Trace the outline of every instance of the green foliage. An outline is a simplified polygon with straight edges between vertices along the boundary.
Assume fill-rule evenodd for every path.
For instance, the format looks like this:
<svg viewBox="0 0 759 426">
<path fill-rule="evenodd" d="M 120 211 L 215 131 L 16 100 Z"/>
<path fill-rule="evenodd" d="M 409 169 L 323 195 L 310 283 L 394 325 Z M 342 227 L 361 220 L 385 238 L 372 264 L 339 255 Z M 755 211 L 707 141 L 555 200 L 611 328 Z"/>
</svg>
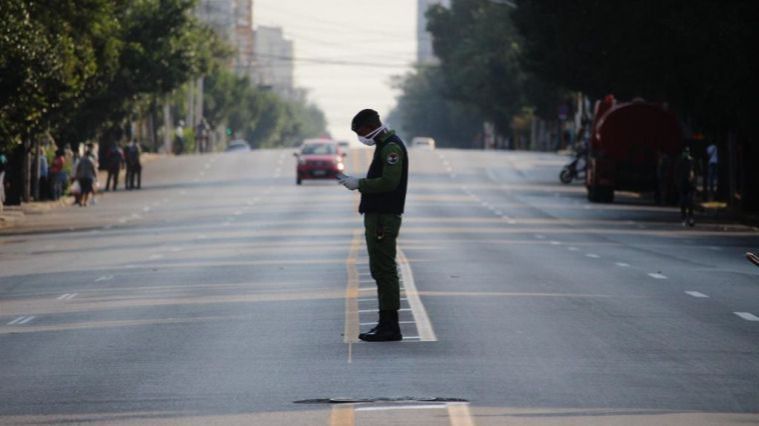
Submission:
<svg viewBox="0 0 759 426">
<path fill-rule="evenodd" d="M 757 69 L 755 46 L 759 8 L 754 0 L 739 0 L 723 3 L 711 0 L 691 0 L 616 2 L 597 0 L 579 0 L 568 2 L 544 0 L 523 0 L 514 14 L 514 20 L 526 39 L 525 62 L 528 68 L 543 79 L 599 97 L 612 92 L 623 100 L 637 96 L 674 103 L 685 114 L 716 126 L 730 123 L 749 123 L 754 119 L 749 113 L 757 95 L 755 74 Z"/>
<path fill-rule="evenodd" d="M 184 82 L 209 70 L 224 50 L 211 30 L 201 26 L 192 12 L 194 0 L 136 0 L 128 2 L 114 2 L 110 0 L 58 0 L 51 2 L 37 2 L 30 0 L 0 1 L 0 96 L 0 149 L 7 145 L 51 129 L 61 143 L 76 144 L 120 125 L 136 106 L 148 96 L 161 96 L 181 86 Z"/>
<path fill-rule="evenodd" d="M 440 59 L 445 85 L 443 93 L 448 97 L 476 107 L 485 119 L 494 123 L 503 134 L 509 131 L 513 117 L 526 109 L 548 118 L 553 112 L 561 93 L 555 86 L 537 79 L 524 71 L 521 60 L 523 39 L 511 21 L 512 7 L 489 0 L 453 0 L 450 9 L 437 5 L 427 10 L 428 30 L 433 34 L 433 46 L 436 54 Z"/>
<path fill-rule="evenodd" d="M 113 3 L 106 0 L 92 0 L 84 1 L 63 0 L 44 4 L 30 1 L 0 1 L 0 53 L 0 141 L 0 147 L 17 142 L 22 138 L 42 131 L 61 115 L 80 106 L 82 91 L 96 79 L 99 73 L 107 72 L 113 61 L 118 44 L 113 35 L 118 25 L 113 16 Z"/>
<path fill-rule="evenodd" d="M 231 128 L 233 134 L 238 135 L 256 147 L 295 146 L 304 138 L 318 136 L 325 133 L 326 121 L 322 112 L 314 106 L 292 101 L 285 101 L 270 91 L 258 88 L 250 84 L 249 79 L 238 77 L 230 71 L 219 68 L 205 78 L 204 115 L 212 127 L 225 125 Z"/>
<path fill-rule="evenodd" d="M 482 130 L 482 116 L 474 107 L 468 104 L 446 98 L 443 94 L 446 89 L 443 74 L 440 67 L 421 67 L 397 80 L 394 84 L 402 93 L 398 100 L 397 106 L 386 119 L 389 125 L 396 127 L 407 138 L 418 136 L 429 136 L 434 138 L 439 146 L 468 148 L 473 146 L 474 142 Z"/>
<path fill-rule="evenodd" d="M 115 15 L 121 24 L 118 38 L 122 45 L 114 68 L 100 74 L 97 82 L 82 93 L 83 106 L 60 122 L 56 130 L 62 142 L 76 143 L 88 139 L 109 128 L 122 126 L 121 124 L 146 96 L 160 97 L 178 88 L 186 82 L 211 68 L 215 56 L 223 50 L 218 39 L 211 30 L 201 26 L 192 13 L 193 0 L 140 0 L 121 4 Z"/>
</svg>

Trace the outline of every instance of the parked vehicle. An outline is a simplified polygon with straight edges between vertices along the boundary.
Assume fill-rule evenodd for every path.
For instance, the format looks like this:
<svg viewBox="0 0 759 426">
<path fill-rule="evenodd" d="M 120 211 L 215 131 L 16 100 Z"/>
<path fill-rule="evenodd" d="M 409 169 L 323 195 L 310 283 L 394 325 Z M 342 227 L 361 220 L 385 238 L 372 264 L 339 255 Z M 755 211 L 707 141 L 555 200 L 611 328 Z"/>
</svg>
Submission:
<svg viewBox="0 0 759 426">
<path fill-rule="evenodd" d="M 346 154 L 338 145 L 336 141 L 325 139 L 308 139 L 303 142 L 298 152 L 293 154 L 297 158 L 296 173 L 296 184 L 301 185 L 303 180 L 310 179 L 335 179 L 337 175 L 344 170 L 344 165 L 343 160 Z"/>
<path fill-rule="evenodd" d="M 225 152 L 244 152 L 251 151 L 250 144 L 245 140 L 241 139 L 237 139 L 230 142 L 228 146 L 225 150 Z"/>
<path fill-rule="evenodd" d="M 434 139 L 430 137 L 414 137 L 412 140 L 411 147 L 416 149 L 417 148 L 425 149 L 434 150 L 436 144 Z"/>
<path fill-rule="evenodd" d="M 619 103 L 610 95 L 596 105 L 589 148 L 586 177 L 586 186 L 589 200 L 595 202 L 613 202 L 615 190 L 648 191 L 658 192 L 663 187 L 672 186 L 672 165 L 683 147 L 683 136 L 676 116 L 663 105 L 638 101 Z"/>
</svg>

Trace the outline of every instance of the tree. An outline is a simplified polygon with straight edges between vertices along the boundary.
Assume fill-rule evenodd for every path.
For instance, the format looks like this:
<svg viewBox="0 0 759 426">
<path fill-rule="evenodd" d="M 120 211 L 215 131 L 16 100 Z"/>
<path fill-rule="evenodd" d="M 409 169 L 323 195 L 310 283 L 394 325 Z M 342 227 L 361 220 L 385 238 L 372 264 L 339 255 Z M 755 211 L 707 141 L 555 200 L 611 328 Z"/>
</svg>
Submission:
<svg viewBox="0 0 759 426">
<path fill-rule="evenodd" d="M 510 133 L 513 117 L 526 112 L 553 120 L 555 110 L 564 92 L 558 87 L 525 71 L 522 63 L 523 39 L 512 22 L 511 15 L 514 9 L 507 5 L 489 0 L 453 0 L 449 9 L 439 5 L 431 7 L 427 12 L 428 30 L 432 33 L 434 51 L 440 59 L 443 84 L 442 93 L 447 97 L 475 107 L 487 121 L 493 122 L 500 133 Z"/>
<path fill-rule="evenodd" d="M 90 0 L 86 2 L 76 2 L 72 0 L 61 0 L 49 4 L 27 1 L 0 2 L 0 15 L 4 17 L 0 23 L 0 138 L 0 148 L 20 141 L 43 131 L 61 116 L 80 105 L 82 91 L 91 84 L 98 74 L 112 65 L 118 43 L 114 38 L 119 23 L 112 18 L 113 7 L 108 0 Z"/>
<path fill-rule="evenodd" d="M 205 81 L 206 92 L 204 110 L 204 115 L 213 127 L 224 125 L 256 147 L 292 146 L 298 144 L 303 138 L 320 136 L 326 132 L 326 120 L 323 114 L 317 107 L 301 102 L 283 100 L 273 92 L 253 86 L 247 78 L 237 76 L 232 72 L 222 68 L 218 68 L 208 75 Z"/>
<path fill-rule="evenodd" d="M 394 84 L 401 92 L 396 107 L 389 115 L 386 121 L 393 126 L 398 126 L 399 130 L 409 137 L 418 136 L 429 136 L 434 138 L 440 146 L 451 147 L 469 148 L 473 147 L 482 129 L 483 118 L 476 108 L 468 104 L 446 98 L 444 94 L 446 89 L 443 74 L 440 67 L 420 67 L 400 78 Z"/>
<path fill-rule="evenodd" d="M 527 68 L 542 79 L 585 92 L 597 98 L 611 92 L 624 99 L 640 96 L 652 101 L 666 101 L 675 108 L 686 121 L 697 124 L 720 140 L 725 152 L 742 150 L 743 202 L 745 207 L 759 210 L 759 171 L 753 166 L 759 158 L 759 149 L 754 141 L 755 104 L 759 93 L 755 77 L 758 71 L 755 47 L 759 18 L 759 4 L 751 0 L 737 0 L 725 3 L 711 0 L 676 0 L 664 2 L 645 0 L 633 2 L 606 2 L 599 0 L 579 0 L 568 2 L 545 0 L 522 0 L 514 14 L 514 20 L 526 40 L 524 62 Z M 741 142 L 736 148 L 726 142 L 734 138 Z"/>
<path fill-rule="evenodd" d="M 82 106 L 59 122 L 56 130 L 62 142 L 67 142 L 73 145 L 91 138 L 109 128 L 120 127 L 136 106 L 145 97 L 162 97 L 211 68 L 214 59 L 223 49 L 219 46 L 220 42 L 213 32 L 200 24 L 192 13 L 194 2 L 190 0 L 140 0 L 120 3 L 118 8 L 113 15 L 121 24 L 119 35 L 121 46 L 115 65 L 104 69 L 82 95 Z"/>
</svg>

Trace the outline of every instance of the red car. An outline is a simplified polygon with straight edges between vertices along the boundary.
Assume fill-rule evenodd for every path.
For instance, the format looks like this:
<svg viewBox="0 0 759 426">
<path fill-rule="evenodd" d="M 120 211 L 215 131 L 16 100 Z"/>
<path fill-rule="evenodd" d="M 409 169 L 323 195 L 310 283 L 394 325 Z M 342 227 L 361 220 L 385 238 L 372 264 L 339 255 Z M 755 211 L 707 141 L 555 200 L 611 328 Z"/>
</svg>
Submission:
<svg viewBox="0 0 759 426">
<path fill-rule="evenodd" d="M 304 179 L 335 179 L 337 174 L 343 172 L 344 168 L 343 160 L 346 155 L 338 145 L 336 141 L 325 139 L 307 139 L 303 143 L 298 152 L 294 154 L 297 159 L 296 174 L 296 182 L 299 186 Z"/>
</svg>

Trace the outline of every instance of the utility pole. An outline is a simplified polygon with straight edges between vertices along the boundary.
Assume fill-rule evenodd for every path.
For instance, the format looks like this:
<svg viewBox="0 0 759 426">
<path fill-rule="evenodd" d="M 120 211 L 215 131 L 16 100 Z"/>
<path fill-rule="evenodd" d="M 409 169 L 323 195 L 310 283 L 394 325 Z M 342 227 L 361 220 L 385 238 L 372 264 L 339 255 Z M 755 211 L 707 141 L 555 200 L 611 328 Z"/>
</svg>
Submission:
<svg viewBox="0 0 759 426">
<path fill-rule="evenodd" d="M 168 93 L 163 100 L 163 119 L 164 123 L 163 140 L 163 147 L 165 153 L 172 153 L 172 124 L 169 97 Z"/>
</svg>

